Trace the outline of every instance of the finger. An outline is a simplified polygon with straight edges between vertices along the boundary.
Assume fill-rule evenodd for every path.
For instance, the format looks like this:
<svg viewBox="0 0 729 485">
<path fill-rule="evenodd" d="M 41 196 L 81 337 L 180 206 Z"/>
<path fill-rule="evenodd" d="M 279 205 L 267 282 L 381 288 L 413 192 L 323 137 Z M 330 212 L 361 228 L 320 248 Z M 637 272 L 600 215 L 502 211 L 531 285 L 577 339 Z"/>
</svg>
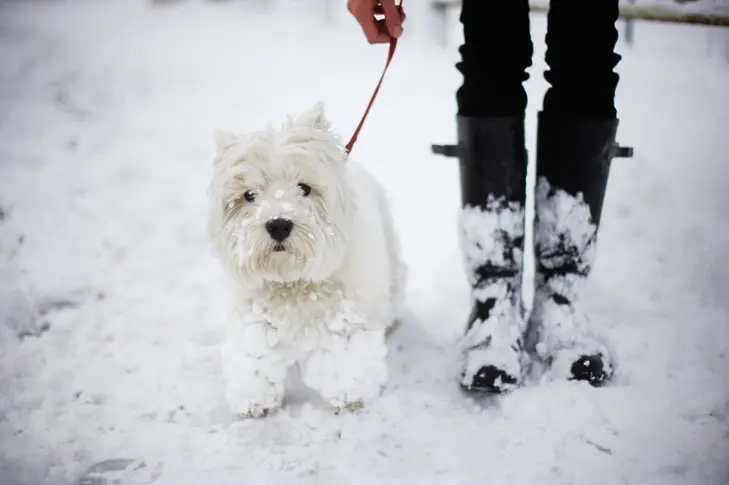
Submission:
<svg viewBox="0 0 729 485">
<path fill-rule="evenodd" d="M 382 32 L 378 26 L 378 22 L 374 17 L 372 9 L 365 4 L 362 4 L 356 7 L 353 13 L 357 21 L 360 25 L 368 41 L 372 44 L 383 43 L 387 43 L 390 39 L 386 31 Z"/>
<path fill-rule="evenodd" d="M 375 5 L 374 10 L 375 14 L 382 15 L 384 15 L 384 9 L 381 3 L 378 1 L 379 2 Z M 403 16 L 403 12 L 401 4 L 396 7 L 400 11 L 401 17 Z"/>
<path fill-rule="evenodd" d="M 386 25 L 391 36 L 397 38 L 402 34 L 402 28 L 401 23 L 402 21 L 398 6 L 395 5 L 395 0 L 381 0 L 381 4 L 384 11 Z"/>
<path fill-rule="evenodd" d="M 384 15 L 385 13 L 383 8 L 381 4 L 377 4 L 374 8 L 374 11 L 375 15 Z M 401 6 L 397 6 L 401 19 L 401 23 L 404 22 L 404 21 L 407 17 L 404 11 Z M 350 7 L 350 11 L 351 13 L 351 9 Z"/>
<path fill-rule="evenodd" d="M 389 32 L 389 30 L 386 23 L 386 20 L 377 20 L 376 23 L 378 33 L 384 40 L 385 38 L 384 42 L 389 42 L 392 38 L 392 37 Z"/>
<path fill-rule="evenodd" d="M 392 36 L 389 33 L 385 20 L 375 20 L 375 26 L 377 35 L 373 43 L 374 44 L 388 43 L 392 40 Z"/>
</svg>

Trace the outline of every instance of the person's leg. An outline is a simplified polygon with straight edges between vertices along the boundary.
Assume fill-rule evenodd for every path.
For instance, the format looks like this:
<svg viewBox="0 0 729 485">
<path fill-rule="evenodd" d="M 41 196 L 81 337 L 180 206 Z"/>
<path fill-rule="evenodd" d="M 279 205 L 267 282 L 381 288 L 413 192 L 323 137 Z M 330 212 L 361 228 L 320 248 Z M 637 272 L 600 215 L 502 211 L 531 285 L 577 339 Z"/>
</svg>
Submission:
<svg viewBox="0 0 729 485">
<path fill-rule="evenodd" d="M 463 0 L 461 13 L 465 42 L 460 48 L 461 60 L 456 67 L 463 75 L 463 83 L 456 95 L 458 106 L 458 142 L 457 152 L 460 163 L 462 206 L 459 237 L 462 244 L 467 274 L 472 290 L 472 308 L 463 339 L 463 370 L 460 384 L 467 390 L 501 392 L 519 385 L 522 379 L 523 337 L 525 326 L 521 294 L 522 257 L 524 240 L 524 214 L 527 159 L 524 137 L 524 115 L 527 99 L 522 83 L 528 78 L 526 70 L 531 64 L 533 48 L 530 33 L 528 0 Z"/>
<path fill-rule="evenodd" d="M 595 0 L 586 11 L 579 0 L 551 0 L 548 23 L 545 79 L 550 83 L 538 121 L 536 169 L 537 181 L 535 198 L 534 245 L 536 265 L 535 292 L 526 341 L 527 347 L 547 365 L 547 373 L 553 377 L 585 380 L 597 386 L 612 376 L 614 364 L 609 350 L 598 335 L 592 333 L 580 299 L 595 260 L 598 229 L 612 158 L 621 154 L 615 142 L 618 123 L 615 106 L 615 95 L 618 79 L 614 69 L 621 57 L 614 52 L 618 34 L 615 24 L 618 17 L 618 0 Z"/>
<path fill-rule="evenodd" d="M 489 117 L 518 116 L 524 113 L 527 103 L 527 96 L 522 83 L 530 77 L 526 71 L 532 64 L 533 46 L 530 34 L 529 9 L 529 0 L 462 0 L 460 21 L 463 26 L 464 42 L 459 49 L 461 60 L 455 66 L 463 76 L 463 82 L 456 94 L 458 114 L 465 117 Z"/>
<path fill-rule="evenodd" d="M 615 94 L 620 77 L 614 70 L 622 57 L 614 51 L 619 36 L 616 26 L 619 12 L 618 0 L 594 0 L 587 11 L 579 0 L 551 0 L 548 16 L 545 59 L 549 69 L 543 74 L 550 86 L 545 95 L 543 103 L 543 111 L 550 114 L 570 116 L 591 120 L 612 120 L 616 119 Z"/>
</svg>

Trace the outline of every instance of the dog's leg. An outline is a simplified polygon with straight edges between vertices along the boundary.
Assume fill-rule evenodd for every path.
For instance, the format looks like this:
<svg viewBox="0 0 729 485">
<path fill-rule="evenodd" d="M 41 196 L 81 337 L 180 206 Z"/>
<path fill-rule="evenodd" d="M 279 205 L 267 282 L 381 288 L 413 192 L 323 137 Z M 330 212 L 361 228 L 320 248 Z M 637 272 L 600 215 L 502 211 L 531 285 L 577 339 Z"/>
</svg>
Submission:
<svg viewBox="0 0 729 485">
<path fill-rule="evenodd" d="M 284 382 L 287 370 L 296 359 L 285 349 L 274 347 L 269 342 L 276 341 L 269 338 L 271 331 L 265 323 L 255 323 L 232 331 L 223 343 L 221 351 L 224 375 L 227 381 L 225 395 L 232 412 L 242 417 L 264 417 L 280 407 L 284 393 Z"/>
<path fill-rule="evenodd" d="M 378 397 L 388 378 L 388 371 L 386 359 L 387 351 L 384 329 L 378 330 L 360 330 L 347 337 L 337 337 L 331 346 L 325 349 L 319 349 L 313 352 L 302 365 L 302 376 L 305 384 L 319 392 L 323 399 L 339 411 L 343 409 L 355 410 Z"/>
</svg>

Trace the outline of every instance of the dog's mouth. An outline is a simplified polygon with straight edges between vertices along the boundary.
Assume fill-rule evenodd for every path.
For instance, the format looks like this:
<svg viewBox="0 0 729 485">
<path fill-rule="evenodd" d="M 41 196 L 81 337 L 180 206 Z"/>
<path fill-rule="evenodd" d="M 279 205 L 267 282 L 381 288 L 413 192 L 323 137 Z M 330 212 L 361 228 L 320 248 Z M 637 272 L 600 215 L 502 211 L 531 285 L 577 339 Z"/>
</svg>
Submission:
<svg viewBox="0 0 729 485">
<path fill-rule="evenodd" d="M 286 248 L 284 244 L 280 243 L 277 243 L 273 246 L 272 251 L 275 252 L 282 252 L 286 251 Z"/>
</svg>

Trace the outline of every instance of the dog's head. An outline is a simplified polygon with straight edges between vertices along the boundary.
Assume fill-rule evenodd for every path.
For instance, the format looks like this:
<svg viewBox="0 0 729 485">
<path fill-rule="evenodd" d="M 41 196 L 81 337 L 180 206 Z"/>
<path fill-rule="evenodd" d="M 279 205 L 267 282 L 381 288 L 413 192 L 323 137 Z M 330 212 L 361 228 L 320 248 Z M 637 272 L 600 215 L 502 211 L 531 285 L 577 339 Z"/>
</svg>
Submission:
<svg viewBox="0 0 729 485">
<path fill-rule="evenodd" d="M 271 129 L 245 135 L 217 132 L 215 138 L 217 150 L 214 166 L 214 174 L 209 188 L 210 204 L 208 227 L 214 248 L 226 267 L 245 285 L 257 286 L 267 281 L 274 282 L 318 281 L 329 277 L 340 265 L 346 250 L 349 218 L 355 204 L 345 174 L 346 155 L 324 114 L 323 105 L 319 102 L 314 108 L 288 121 L 278 130 Z"/>
</svg>

